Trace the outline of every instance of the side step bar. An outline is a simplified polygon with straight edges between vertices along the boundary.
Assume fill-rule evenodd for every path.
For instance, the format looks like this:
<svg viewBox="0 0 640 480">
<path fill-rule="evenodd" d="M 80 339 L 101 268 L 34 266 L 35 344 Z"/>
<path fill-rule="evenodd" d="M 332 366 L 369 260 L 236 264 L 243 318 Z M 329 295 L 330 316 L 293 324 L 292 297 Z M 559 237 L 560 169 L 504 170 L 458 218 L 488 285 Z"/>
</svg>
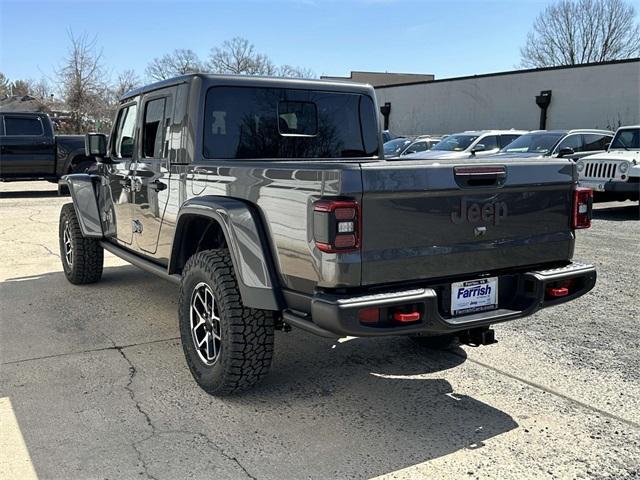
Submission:
<svg viewBox="0 0 640 480">
<path fill-rule="evenodd" d="M 156 275 L 175 284 L 179 284 L 181 280 L 181 276 L 176 274 L 168 274 L 166 267 L 164 267 L 144 259 L 124 249 L 106 241 L 100 241 L 99 245 L 106 250 L 116 256 L 148 272 Z"/>
</svg>

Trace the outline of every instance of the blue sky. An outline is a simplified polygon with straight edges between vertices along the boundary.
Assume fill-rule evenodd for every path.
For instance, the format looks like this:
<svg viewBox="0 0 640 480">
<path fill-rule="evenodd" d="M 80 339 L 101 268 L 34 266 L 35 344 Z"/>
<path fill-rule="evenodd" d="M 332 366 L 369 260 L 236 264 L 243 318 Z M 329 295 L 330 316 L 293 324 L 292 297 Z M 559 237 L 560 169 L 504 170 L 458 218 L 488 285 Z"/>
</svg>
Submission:
<svg viewBox="0 0 640 480">
<path fill-rule="evenodd" d="M 65 29 L 70 27 L 76 33 L 96 34 L 107 65 L 113 76 L 124 69 L 134 69 L 143 79 L 145 66 L 153 58 L 177 48 L 191 48 L 204 59 L 212 47 L 234 36 L 245 37 L 255 44 L 257 51 L 267 53 L 277 65 L 286 63 L 310 68 L 318 75 L 348 75 L 350 70 L 432 73 L 441 78 L 510 70 L 519 63 L 519 50 L 535 17 L 547 2 L 540 0 L 483 1 L 479 0 L 421 1 L 381 0 L 195 1 L 52 1 L 45 2 L 0 0 L 0 70 L 11 79 L 50 76 L 65 54 L 68 43 Z"/>
</svg>

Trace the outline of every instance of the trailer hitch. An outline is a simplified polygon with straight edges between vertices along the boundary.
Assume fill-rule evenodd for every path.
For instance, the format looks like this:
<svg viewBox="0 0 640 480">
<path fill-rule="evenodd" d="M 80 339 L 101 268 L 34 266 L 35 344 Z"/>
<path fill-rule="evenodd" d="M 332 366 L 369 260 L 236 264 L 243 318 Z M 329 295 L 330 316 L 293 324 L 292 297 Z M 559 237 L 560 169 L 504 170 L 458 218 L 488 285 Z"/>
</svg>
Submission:
<svg viewBox="0 0 640 480">
<path fill-rule="evenodd" d="M 497 343 L 494 330 L 488 327 L 480 327 L 478 328 L 470 329 L 459 333 L 459 339 L 460 343 L 475 347 L 483 345 L 489 345 Z"/>
</svg>

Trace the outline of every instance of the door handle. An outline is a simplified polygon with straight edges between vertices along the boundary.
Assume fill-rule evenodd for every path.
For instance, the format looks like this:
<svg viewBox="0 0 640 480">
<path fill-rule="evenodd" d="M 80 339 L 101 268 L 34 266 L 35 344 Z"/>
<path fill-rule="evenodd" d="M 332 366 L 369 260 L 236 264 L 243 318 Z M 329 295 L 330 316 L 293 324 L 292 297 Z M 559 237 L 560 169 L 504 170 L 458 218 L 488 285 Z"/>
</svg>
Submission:
<svg viewBox="0 0 640 480">
<path fill-rule="evenodd" d="M 193 173 L 198 174 L 207 174 L 209 173 L 207 169 L 203 167 L 196 167 L 193 169 Z"/>
</svg>

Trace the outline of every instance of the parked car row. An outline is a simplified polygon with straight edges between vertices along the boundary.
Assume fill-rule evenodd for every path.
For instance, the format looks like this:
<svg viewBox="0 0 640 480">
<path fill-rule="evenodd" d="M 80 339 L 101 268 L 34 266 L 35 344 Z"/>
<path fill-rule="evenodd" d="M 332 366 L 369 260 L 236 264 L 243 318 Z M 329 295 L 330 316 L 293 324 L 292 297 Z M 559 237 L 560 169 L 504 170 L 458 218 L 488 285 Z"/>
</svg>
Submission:
<svg viewBox="0 0 640 480">
<path fill-rule="evenodd" d="M 439 136 L 423 135 L 424 136 L 400 137 L 392 139 L 384 143 L 384 150 L 385 158 L 396 158 L 430 150 L 435 145 L 442 141 L 443 137 Z"/>
<path fill-rule="evenodd" d="M 620 127 L 616 133 L 608 130 L 591 129 L 522 131 L 518 130 L 491 130 L 469 131 L 438 137 L 424 135 L 415 137 L 396 137 L 384 144 L 385 157 L 389 159 L 413 160 L 418 159 L 464 159 L 477 157 L 502 159 L 565 158 L 576 161 L 580 186 L 594 190 L 596 201 L 629 200 L 640 200 L 640 126 Z"/>
<path fill-rule="evenodd" d="M 385 154 L 386 158 L 425 159 L 459 159 L 475 157 L 484 157 L 496 155 L 522 158 L 565 157 L 575 160 L 599 152 L 604 152 L 613 139 L 614 133 L 606 130 L 587 129 L 569 130 L 541 130 L 529 132 L 513 130 L 490 130 L 468 131 L 446 136 L 430 147 L 427 142 L 422 143 L 422 148 L 414 148 L 413 145 L 423 138 L 435 138 L 426 136 L 418 137 L 399 137 L 385 143 Z"/>
</svg>

